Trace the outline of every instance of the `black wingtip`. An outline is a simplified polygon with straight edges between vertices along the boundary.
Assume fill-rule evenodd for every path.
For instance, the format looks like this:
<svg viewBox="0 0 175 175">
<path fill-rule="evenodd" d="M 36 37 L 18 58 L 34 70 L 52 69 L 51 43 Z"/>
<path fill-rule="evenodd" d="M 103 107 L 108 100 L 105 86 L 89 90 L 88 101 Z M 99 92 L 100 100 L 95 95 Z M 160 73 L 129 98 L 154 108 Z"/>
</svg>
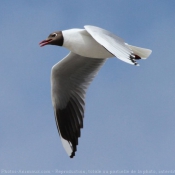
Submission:
<svg viewBox="0 0 175 175">
<path fill-rule="evenodd" d="M 138 55 L 132 54 L 130 56 L 130 60 L 131 60 L 133 64 L 137 66 L 139 64 L 135 61 L 141 59 Z"/>
<path fill-rule="evenodd" d="M 136 60 L 140 60 L 141 58 L 141 57 L 135 54 L 136 55 L 134 55 Z"/>
<path fill-rule="evenodd" d="M 71 156 L 70 154 L 70 158 L 73 158 L 75 156 L 75 152 L 72 152 Z"/>
</svg>

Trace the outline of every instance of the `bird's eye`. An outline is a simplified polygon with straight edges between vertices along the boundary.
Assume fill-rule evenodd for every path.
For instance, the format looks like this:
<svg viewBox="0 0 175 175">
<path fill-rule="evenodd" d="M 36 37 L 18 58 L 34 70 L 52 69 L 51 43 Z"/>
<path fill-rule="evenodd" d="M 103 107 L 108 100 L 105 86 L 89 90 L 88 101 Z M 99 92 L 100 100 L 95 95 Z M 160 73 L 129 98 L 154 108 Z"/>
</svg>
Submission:
<svg viewBox="0 0 175 175">
<path fill-rule="evenodd" d="M 57 35 L 57 33 L 54 33 L 49 36 L 53 37 L 56 37 Z"/>
</svg>

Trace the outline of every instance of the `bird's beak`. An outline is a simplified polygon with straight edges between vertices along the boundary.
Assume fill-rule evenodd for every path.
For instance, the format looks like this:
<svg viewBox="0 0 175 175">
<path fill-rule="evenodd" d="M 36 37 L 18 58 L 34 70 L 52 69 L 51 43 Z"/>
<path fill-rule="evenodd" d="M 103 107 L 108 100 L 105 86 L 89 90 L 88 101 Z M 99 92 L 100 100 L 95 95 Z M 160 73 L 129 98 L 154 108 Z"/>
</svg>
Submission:
<svg viewBox="0 0 175 175">
<path fill-rule="evenodd" d="M 44 40 L 39 43 L 40 47 L 42 47 L 48 44 L 49 44 L 52 39 L 48 39 Z"/>
</svg>

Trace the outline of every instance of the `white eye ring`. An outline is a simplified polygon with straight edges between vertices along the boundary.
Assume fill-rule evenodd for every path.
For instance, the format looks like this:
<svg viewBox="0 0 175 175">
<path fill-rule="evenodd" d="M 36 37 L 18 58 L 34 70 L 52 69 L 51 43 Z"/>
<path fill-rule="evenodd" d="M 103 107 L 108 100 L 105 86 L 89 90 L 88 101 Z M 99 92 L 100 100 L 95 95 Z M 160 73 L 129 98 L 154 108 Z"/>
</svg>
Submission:
<svg viewBox="0 0 175 175">
<path fill-rule="evenodd" d="M 54 33 L 53 32 L 52 37 L 56 37 L 57 35 L 57 33 Z"/>
</svg>

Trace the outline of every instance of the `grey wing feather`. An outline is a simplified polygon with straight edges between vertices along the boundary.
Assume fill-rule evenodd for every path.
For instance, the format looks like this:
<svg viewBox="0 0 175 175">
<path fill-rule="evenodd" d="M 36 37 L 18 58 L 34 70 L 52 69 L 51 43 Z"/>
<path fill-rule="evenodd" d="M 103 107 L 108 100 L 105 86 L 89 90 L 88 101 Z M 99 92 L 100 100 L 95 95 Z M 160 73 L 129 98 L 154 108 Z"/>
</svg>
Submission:
<svg viewBox="0 0 175 175">
<path fill-rule="evenodd" d="M 67 145 L 63 144 L 64 148 L 71 158 L 75 155 L 76 147 L 78 144 L 78 137 L 80 137 L 80 129 L 83 128 L 83 122 L 85 102 L 85 97 L 86 91 L 89 85 L 90 84 L 100 68 L 104 63 L 107 59 L 102 59 L 96 58 L 98 59 L 84 57 L 71 52 L 67 56 L 55 65 L 53 66 L 52 71 L 51 79 L 52 95 L 52 103 L 54 108 L 55 118 L 58 130 L 61 138 Z"/>
<path fill-rule="evenodd" d="M 97 42 L 103 46 L 110 52 L 114 55 L 121 60 L 130 64 L 137 65 L 139 65 L 138 64 L 134 58 L 134 56 L 132 50 L 128 47 L 124 41 L 124 40 L 108 31 L 100 28 L 98 27 L 92 26 L 86 25 L 88 26 L 84 26 L 84 27 L 87 31 Z"/>
</svg>

